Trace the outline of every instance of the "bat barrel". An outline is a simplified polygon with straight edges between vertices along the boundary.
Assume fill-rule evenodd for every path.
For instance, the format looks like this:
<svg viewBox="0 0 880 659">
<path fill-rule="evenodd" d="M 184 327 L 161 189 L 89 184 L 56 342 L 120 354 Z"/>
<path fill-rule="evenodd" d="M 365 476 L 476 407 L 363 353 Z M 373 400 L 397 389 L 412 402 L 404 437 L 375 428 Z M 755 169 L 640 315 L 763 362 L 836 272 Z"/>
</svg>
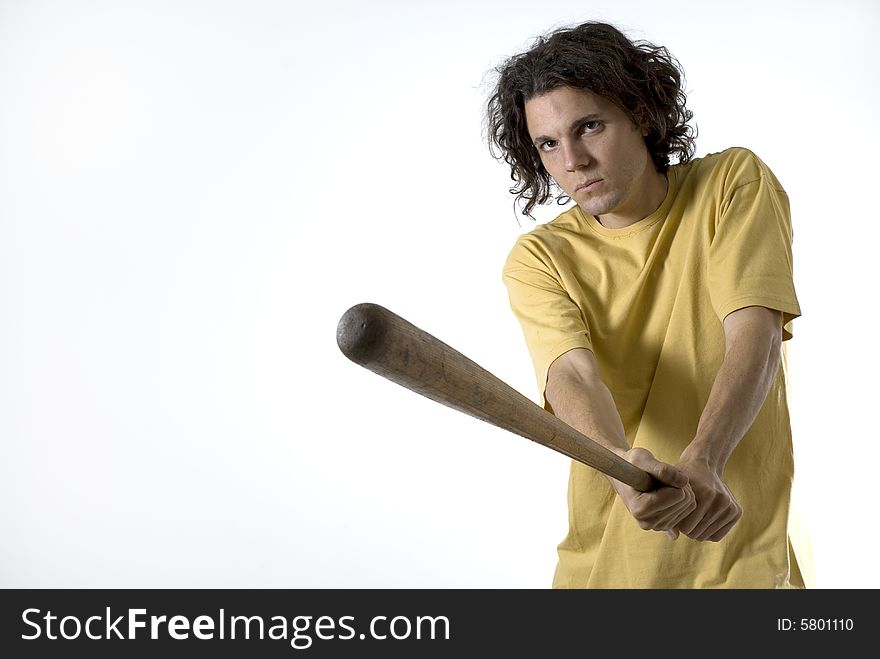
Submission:
<svg viewBox="0 0 880 659">
<path fill-rule="evenodd" d="M 363 366 L 369 363 L 374 356 L 382 350 L 389 333 L 389 311 L 378 305 L 370 303 L 362 303 L 354 306 L 344 313 L 338 324 L 336 337 L 338 346 L 342 353 L 352 361 Z"/>
</svg>

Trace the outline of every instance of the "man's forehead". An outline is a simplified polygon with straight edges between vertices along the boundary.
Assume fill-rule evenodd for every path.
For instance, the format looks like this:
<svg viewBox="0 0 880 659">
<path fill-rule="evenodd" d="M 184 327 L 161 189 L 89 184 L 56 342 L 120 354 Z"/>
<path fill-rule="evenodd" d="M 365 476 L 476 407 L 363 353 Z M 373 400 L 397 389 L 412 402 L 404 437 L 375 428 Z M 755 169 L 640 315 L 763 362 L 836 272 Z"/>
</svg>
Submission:
<svg viewBox="0 0 880 659">
<path fill-rule="evenodd" d="M 560 87 L 535 96 L 525 102 L 525 110 L 526 122 L 530 132 L 561 127 L 567 127 L 569 122 L 579 117 L 585 117 L 603 114 L 613 103 L 589 90 L 566 87 Z"/>
</svg>

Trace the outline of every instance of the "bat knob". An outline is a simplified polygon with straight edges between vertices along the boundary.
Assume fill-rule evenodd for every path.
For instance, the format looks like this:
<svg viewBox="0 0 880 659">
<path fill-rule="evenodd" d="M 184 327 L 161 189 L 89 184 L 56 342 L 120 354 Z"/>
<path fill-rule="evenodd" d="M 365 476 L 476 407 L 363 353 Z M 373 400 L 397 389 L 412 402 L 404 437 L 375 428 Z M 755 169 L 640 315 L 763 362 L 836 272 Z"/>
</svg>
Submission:
<svg viewBox="0 0 880 659">
<path fill-rule="evenodd" d="M 361 303 L 352 307 L 342 315 L 338 323 L 336 337 L 338 347 L 344 355 L 354 362 L 363 365 L 370 361 L 383 346 L 388 326 L 388 319 L 390 312 L 385 308 L 373 303 Z"/>
</svg>

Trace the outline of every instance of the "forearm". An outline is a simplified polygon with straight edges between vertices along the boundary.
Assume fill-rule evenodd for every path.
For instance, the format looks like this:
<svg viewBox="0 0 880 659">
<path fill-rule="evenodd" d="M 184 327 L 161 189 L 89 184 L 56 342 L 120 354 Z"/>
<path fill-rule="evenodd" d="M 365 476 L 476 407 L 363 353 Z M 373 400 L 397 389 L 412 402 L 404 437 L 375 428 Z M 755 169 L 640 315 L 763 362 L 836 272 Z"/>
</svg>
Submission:
<svg viewBox="0 0 880 659">
<path fill-rule="evenodd" d="M 681 460 L 704 460 L 714 472 L 720 475 L 726 463 L 742 438 L 751 426 L 763 405 L 777 372 L 780 358 L 780 339 L 774 337 L 770 340 L 756 328 L 744 328 L 729 345 L 700 418 L 694 439 L 682 454 Z"/>
<path fill-rule="evenodd" d="M 642 493 L 615 479 L 608 477 L 610 484 L 641 528 L 664 531 L 671 537 L 677 537 L 674 529 L 695 507 L 695 498 L 684 474 L 670 465 L 656 460 L 649 451 L 641 448 L 630 449 L 623 424 L 610 391 L 602 381 L 592 351 L 573 350 L 559 358 L 551 367 L 546 392 L 547 399 L 558 417 L 587 436 L 649 473 L 658 483 L 658 487 L 646 493 Z"/>
<path fill-rule="evenodd" d="M 554 379 L 548 386 L 546 395 L 555 415 L 585 435 L 618 454 L 629 450 L 624 428 L 610 392 L 604 383 L 597 378 L 583 378 L 563 376 Z"/>
<path fill-rule="evenodd" d="M 623 457 L 630 448 L 625 435 L 625 431 L 611 393 L 605 384 L 599 378 L 561 377 L 554 380 L 547 390 L 547 398 L 551 405 L 555 415 L 586 436 Z M 619 494 L 621 483 L 615 479 L 607 477 L 612 488 Z"/>
</svg>

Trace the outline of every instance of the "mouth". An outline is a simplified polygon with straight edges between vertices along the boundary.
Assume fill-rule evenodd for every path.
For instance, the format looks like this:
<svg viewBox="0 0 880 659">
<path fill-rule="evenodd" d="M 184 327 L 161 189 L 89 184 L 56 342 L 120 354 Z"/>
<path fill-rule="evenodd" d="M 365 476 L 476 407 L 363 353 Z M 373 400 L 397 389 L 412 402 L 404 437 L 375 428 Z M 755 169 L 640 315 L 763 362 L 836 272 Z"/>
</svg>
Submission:
<svg viewBox="0 0 880 659">
<path fill-rule="evenodd" d="M 591 189 L 595 185 L 604 179 L 598 178 L 596 179 L 592 179 L 584 182 L 580 184 L 575 188 L 575 192 L 579 192 Z"/>
</svg>

